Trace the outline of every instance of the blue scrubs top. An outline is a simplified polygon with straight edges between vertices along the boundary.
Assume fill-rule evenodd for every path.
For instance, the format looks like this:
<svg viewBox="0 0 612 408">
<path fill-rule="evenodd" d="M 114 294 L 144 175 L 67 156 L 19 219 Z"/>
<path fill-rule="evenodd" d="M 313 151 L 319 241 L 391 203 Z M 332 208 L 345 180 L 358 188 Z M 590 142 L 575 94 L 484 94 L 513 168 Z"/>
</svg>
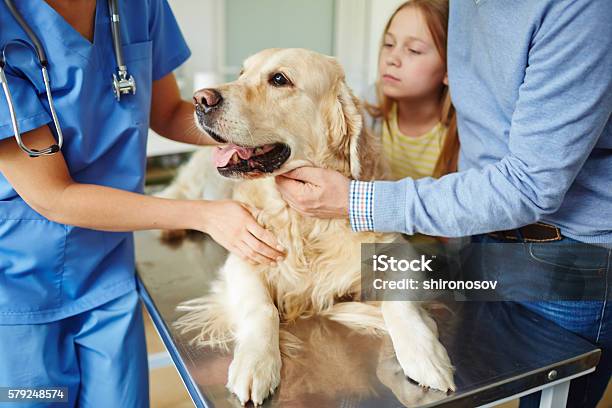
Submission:
<svg viewBox="0 0 612 408">
<path fill-rule="evenodd" d="M 15 1 L 25 19 L 37 34 L 47 53 L 53 98 L 64 136 L 63 154 L 75 182 L 102 185 L 135 192 L 143 192 L 152 82 L 165 76 L 187 59 L 190 53 L 166 0 L 132 0 L 119 2 L 124 56 L 129 73 L 137 80 L 136 95 L 123 95 L 120 102 L 115 99 L 111 87 L 111 77 L 116 71 L 107 0 L 97 0 L 93 44 L 84 38 L 43 0 Z M 93 308 L 133 290 L 135 286 L 133 237 L 131 233 L 103 232 L 54 223 L 39 215 L 23 201 L 0 173 L 0 324 L 31 324 L 55 321 Z M 9 46 L 7 52 L 7 78 L 14 100 L 21 133 L 47 124 L 54 131 L 37 60 L 23 47 Z M 14 39 L 29 41 L 4 4 L 0 1 L 0 47 Z M 0 91 L 0 140 L 14 137 L 6 100 Z"/>
</svg>

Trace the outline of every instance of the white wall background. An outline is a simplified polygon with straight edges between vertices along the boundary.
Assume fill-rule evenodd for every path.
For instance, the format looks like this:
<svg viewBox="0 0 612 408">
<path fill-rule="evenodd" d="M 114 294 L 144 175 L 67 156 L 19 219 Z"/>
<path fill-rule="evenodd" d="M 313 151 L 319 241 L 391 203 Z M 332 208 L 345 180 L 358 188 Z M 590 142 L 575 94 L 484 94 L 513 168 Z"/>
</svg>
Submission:
<svg viewBox="0 0 612 408">
<path fill-rule="evenodd" d="M 181 80 L 181 89 L 189 99 L 194 88 L 193 83 L 196 72 L 211 74 L 213 79 L 219 74 L 222 62 L 225 57 L 223 52 L 224 32 L 225 28 L 223 11 L 224 5 L 224 0 L 168 0 L 192 53 L 192 57 L 175 72 L 176 76 Z"/>
</svg>

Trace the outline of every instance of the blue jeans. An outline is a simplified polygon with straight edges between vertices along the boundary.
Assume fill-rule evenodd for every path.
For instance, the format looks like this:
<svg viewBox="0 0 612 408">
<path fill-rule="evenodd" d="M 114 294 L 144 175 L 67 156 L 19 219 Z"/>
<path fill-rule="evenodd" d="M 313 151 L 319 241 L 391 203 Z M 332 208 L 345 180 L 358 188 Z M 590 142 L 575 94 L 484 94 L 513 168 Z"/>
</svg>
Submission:
<svg viewBox="0 0 612 408">
<path fill-rule="evenodd" d="M 612 372 L 612 301 L 607 300 L 611 298 L 612 268 L 612 249 L 583 244 L 568 238 L 558 241 L 542 243 L 534 243 L 498 240 L 486 235 L 474 236 L 472 242 L 487 244 L 513 244 L 511 245 L 495 245 L 492 253 L 481 251 L 474 270 L 470 273 L 480 275 L 480 279 L 497 279 L 502 292 L 508 288 L 507 298 L 515 301 L 535 313 L 584 338 L 603 350 L 601 359 L 594 373 L 572 380 L 570 386 L 567 407 L 595 407 L 605 391 Z M 521 398 L 520 408 L 538 407 L 541 393 L 537 392 Z M 585 294 L 578 300 L 561 295 L 555 300 L 555 294 Z M 580 287 L 578 291 L 574 290 L 576 286 Z"/>
</svg>

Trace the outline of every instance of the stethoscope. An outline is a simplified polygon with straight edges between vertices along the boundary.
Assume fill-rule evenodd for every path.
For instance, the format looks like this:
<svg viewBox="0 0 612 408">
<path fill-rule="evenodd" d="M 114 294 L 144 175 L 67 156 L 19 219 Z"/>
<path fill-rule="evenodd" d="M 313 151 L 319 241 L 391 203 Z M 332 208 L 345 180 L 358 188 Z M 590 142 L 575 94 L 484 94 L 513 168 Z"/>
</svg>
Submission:
<svg viewBox="0 0 612 408">
<path fill-rule="evenodd" d="M 17 10 L 12 0 L 4 0 L 8 9 L 29 38 L 32 44 L 18 39 L 10 41 L 3 47 L 0 56 L 0 80 L 8 106 L 15 138 L 20 148 L 31 157 L 36 157 L 55 154 L 61 150 L 63 143 L 63 134 L 58 120 L 50 90 L 50 82 L 48 74 L 48 61 L 43 47 L 39 39 Z M 58 139 L 58 143 L 41 150 L 30 149 L 23 143 L 19 129 L 12 97 L 4 70 L 6 63 L 6 48 L 11 44 L 25 46 L 36 54 L 40 65 L 47 98 Z M 113 46 L 116 59 L 118 72 L 112 76 L 112 90 L 118 102 L 123 94 L 136 94 L 136 85 L 134 77 L 129 75 L 123 57 L 121 42 L 121 37 L 119 11 L 116 0 L 108 0 Z"/>
</svg>

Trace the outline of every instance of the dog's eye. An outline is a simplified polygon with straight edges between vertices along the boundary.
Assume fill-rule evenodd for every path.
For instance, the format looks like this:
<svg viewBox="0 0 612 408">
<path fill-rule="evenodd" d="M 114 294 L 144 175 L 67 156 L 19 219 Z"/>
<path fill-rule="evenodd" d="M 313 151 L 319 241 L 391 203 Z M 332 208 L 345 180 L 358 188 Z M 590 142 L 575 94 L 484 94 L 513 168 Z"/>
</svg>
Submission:
<svg viewBox="0 0 612 408">
<path fill-rule="evenodd" d="M 274 73 L 270 78 L 269 82 L 274 86 L 280 87 L 293 85 L 290 82 L 283 73 Z"/>
</svg>

